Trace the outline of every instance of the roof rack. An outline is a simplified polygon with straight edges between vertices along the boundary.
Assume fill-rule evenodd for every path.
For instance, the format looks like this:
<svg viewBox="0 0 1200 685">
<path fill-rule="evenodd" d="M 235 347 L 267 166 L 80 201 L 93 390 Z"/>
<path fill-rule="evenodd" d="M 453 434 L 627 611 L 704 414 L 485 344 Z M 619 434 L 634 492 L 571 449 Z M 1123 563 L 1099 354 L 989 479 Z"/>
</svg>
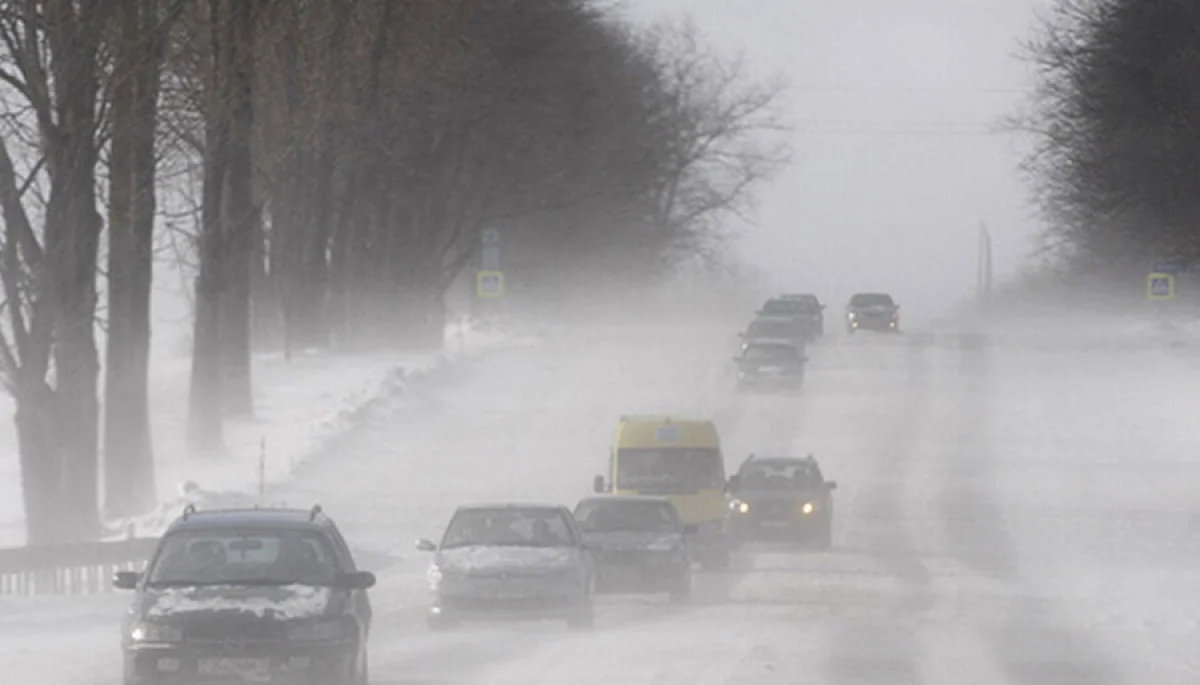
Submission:
<svg viewBox="0 0 1200 685">
<path fill-rule="evenodd" d="M 194 503 L 189 503 L 185 506 L 181 516 L 185 521 L 193 514 L 197 513 L 197 509 Z"/>
<path fill-rule="evenodd" d="M 319 504 L 314 504 L 310 511 L 310 521 L 316 521 L 318 517 L 323 515 L 323 510 Z"/>
</svg>

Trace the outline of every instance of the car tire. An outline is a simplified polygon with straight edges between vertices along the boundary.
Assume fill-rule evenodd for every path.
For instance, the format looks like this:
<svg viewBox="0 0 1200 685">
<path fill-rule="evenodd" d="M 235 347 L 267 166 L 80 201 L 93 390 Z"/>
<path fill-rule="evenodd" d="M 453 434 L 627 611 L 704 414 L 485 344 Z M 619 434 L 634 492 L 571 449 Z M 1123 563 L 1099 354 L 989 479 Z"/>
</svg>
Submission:
<svg viewBox="0 0 1200 685">
<path fill-rule="evenodd" d="M 566 619 L 567 626 L 569 630 L 577 632 L 585 632 L 594 629 L 594 607 L 590 601 L 582 608 L 577 610 Z"/>
<path fill-rule="evenodd" d="M 702 568 L 709 571 L 723 571 L 728 569 L 731 564 L 731 554 L 726 551 L 704 559 L 701 563 Z"/>
<path fill-rule="evenodd" d="M 669 602 L 676 605 L 683 604 L 690 602 L 692 590 L 692 576 L 690 571 L 683 575 L 669 592 Z"/>
<path fill-rule="evenodd" d="M 823 550 L 827 550 L 832 548 L 832 521 L 830 518 L 819 530 L 815 538 L 816 547 Z"/>
</svg>

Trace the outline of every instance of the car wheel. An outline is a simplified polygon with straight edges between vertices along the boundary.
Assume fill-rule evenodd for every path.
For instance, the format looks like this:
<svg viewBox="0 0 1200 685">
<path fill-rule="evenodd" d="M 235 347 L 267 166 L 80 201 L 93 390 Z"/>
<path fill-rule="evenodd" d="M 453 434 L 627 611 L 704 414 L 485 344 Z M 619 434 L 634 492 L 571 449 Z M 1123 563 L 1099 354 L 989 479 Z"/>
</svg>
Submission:
<svg viewBox="0 0 1200 685">
<path fill-rule="evenodd" d="M 683 575 L 674 588 L 669 591 L 669 600 L 671 604 L 685 604 L 689 602 L 691 598 L 692 586 L 692 580 L 691 573 L 689 572 Z"/>
<path fill-rule="evenodd" d="M 724 551 L 702 560 L 701 565 L 705 570 L 718 571 L 727 570 L 731 563 L 731 556 L 728 551 Z"/>
<path fill-rule="evenodd" d="M 827 550 L 832 547 L 832 519 L 826 521 L 825 525 L 820 529 L 816 537 L 816 546 L 820 549 Z"/>
<path fill-rule="evenodd" d="M 594 609 L 590 600 L 583 608 L 579 609 L 566 619 L 568 630 L 577 631 L 589 631 L 593 629 L 594 625 Z"/>
</svg>

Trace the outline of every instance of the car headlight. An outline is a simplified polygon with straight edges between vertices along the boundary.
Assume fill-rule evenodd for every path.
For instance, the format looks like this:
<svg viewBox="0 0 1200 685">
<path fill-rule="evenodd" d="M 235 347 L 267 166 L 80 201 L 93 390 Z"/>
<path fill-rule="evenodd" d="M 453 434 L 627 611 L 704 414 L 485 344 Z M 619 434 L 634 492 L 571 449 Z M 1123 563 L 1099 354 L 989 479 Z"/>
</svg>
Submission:
<svg viewBox="0 0 1200 685">
<path fill-rule="evenodd" d="M 289 630 L 288 637 L 289 641 L 306 642 L 328 642 L 343 639 L 348 633 L 347 625 L 341 621 L 324 621 L 299 625 Z"/>
<path fill-rule="evenodd" d="M 750 504 L 740 500 L 734 500 L 730 501 L 729 506 L 731 510 L 737 513 L 745 514 L 750 511 Z"/>
<path fill-rule="evenodd" d="M 816 508 L 814 503 L 810 502 L 805 502 L 801 508 L 802 513 L 806 515 L 812 513 Z"/>
<path fill-rule="evenodd" d="M 182 632 L 177 628 L 156 622 L 142 621 L 133 626 L 129 638 L 136 643 L 175 643 L 182 641 Z"/>
<path fill-rule="evenodd" d="M 849 320 L 853 320 L 857 318 L 857 317 L 856 313 L 852 312 L 851 312 L 847 315 Z"/>
</svg>

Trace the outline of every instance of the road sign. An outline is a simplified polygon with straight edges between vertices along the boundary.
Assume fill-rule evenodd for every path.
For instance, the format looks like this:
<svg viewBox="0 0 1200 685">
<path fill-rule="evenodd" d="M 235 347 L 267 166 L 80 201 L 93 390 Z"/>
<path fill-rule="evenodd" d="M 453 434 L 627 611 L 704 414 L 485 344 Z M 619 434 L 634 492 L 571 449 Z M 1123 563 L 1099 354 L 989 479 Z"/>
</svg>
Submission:
<svg viewBox="0 0 1200 685">
<path fill-rule="evenodd" d="M 499 245 L 500 241 L 500 234 L 499 230 L 492 228 L 482 230 L 481 239 L 482 245 L 489 246 Z"/>
<path fill-rule="evenodd" d="M 501 271 L 488 270 L 486 271 L 482 270 L 477 273 L 477 296 L 481 298 L 496 299 L 494 298 L 503 298 L 505 290 L 504 275 Z"/>
<path fill-rule="evenodd" d="M 1168 273 L 1151 273 L 1147 279 L 1147 298 L 1151 300 L 1166 300 L 1173 299 L 1175 292 L 1175 279 L 1173 275 Z"/>
</svg>

